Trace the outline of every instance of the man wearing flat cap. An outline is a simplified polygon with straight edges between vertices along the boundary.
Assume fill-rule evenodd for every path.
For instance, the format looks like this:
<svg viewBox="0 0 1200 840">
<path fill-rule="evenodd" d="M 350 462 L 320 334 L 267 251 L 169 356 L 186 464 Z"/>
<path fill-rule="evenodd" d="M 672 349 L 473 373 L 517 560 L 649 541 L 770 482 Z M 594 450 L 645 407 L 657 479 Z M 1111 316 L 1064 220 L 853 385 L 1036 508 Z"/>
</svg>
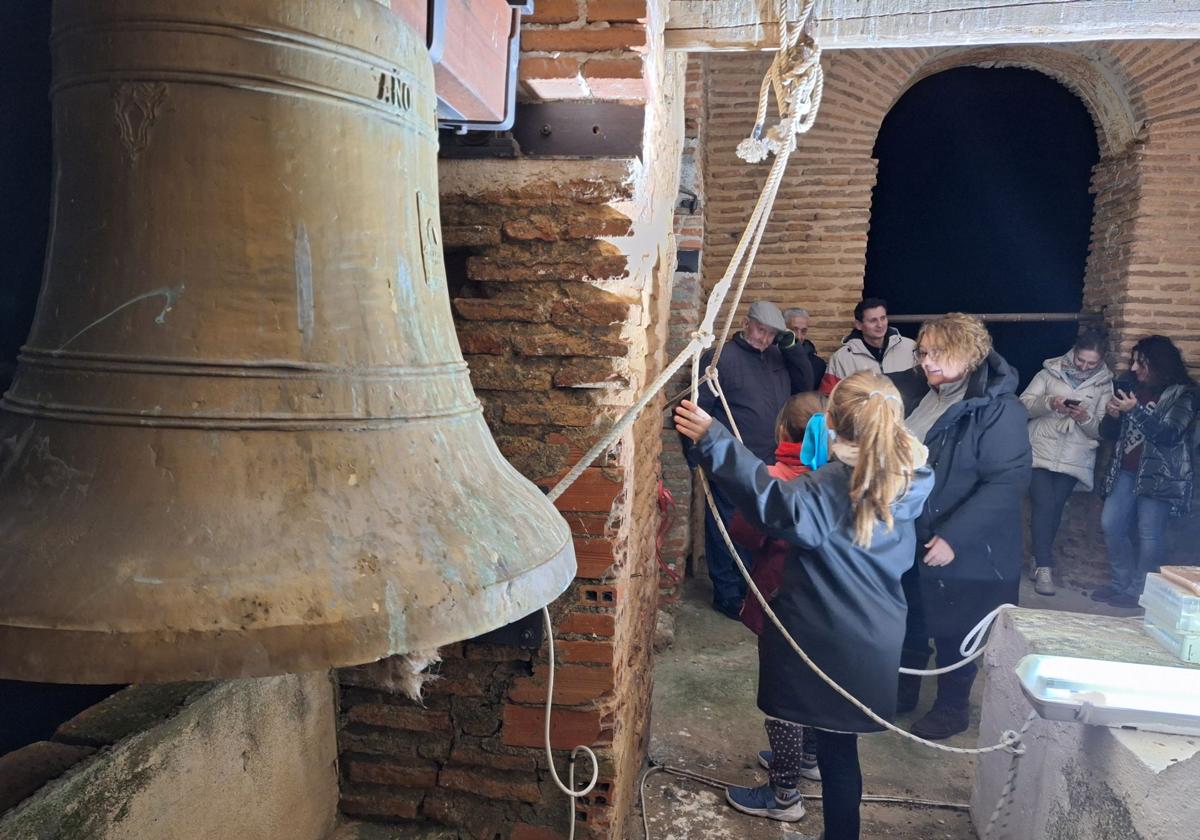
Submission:
<svg viewBox="0 0 1200 840">
<path fill-rule="evenodd" d="M 769 301 L 761 300 L 752 303 L 739 333 L 725 345 L 717 365 L 719 381 L 744 444 L 767 465 L 774 463 L 777 417 L 791 395 L 815 389 L 812 368 L 806 350 L 788 328 L 778 307 Z M 714 590 L 713 608 L 737 620 L 747 591 L 746 584 L 728 551 L 710 511 L 706 506 L 705 533 L 705 555 Z M 698 400 L 700 407 L 732 431 L 733 427 L 719 399 L 707 383 L 701 383 Z M 712 491 L 723 520 L 728 526 L 734 510 L 733 505 L 713 486 Z M 710 349 L 701 359 L 701 371 L 706 373 L 715 352 Z M 742 558 L 749 568 L 748 551 Z"/>
</svg>

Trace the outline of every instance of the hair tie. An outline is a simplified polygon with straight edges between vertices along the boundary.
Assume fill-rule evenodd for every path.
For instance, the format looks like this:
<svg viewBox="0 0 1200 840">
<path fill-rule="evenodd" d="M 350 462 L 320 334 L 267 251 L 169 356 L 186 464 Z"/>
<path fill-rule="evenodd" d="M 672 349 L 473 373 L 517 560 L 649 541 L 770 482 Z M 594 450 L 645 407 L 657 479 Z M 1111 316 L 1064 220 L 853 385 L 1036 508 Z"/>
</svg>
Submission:
<svg viewBox="0 0 1200 840">
<path fill-rule="evenodd" d="M 894 394 L 888 394 L 879 390 L 873 390 L 868 393 L 868 398 L 875 396 L 881 396 L 886 400 L 890 400 L 899 403 L 901 402 L 900 398 Z"/>
</svg>

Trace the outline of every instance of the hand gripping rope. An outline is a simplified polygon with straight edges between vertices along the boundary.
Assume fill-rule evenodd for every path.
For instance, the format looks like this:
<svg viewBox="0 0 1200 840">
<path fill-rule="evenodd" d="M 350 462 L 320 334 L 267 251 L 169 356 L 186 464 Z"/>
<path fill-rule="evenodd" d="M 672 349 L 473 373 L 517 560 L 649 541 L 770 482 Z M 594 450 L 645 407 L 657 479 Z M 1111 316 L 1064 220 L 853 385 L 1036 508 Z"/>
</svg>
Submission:
<svg viewBox="0 0 1200 840">
<path fill-rule="evenodd" d="M 823 91 L 823 73 L 820 63 L 820 49 L 808 32 L 815 0 L 805 0 L 795 23 L 787 21 L 787 0 L 776 0 L 781 42 L 760 88 L 757 119 L 750 137 L 740 143 L 736 153 L 748 163 L 758 163 L 774 153 L 774 160 L 763 189 L 722 278 L 713 286 L 700 324 L 685 347 L 648 386 L 638 400 L 548 493 L 549 501 L 556 501 L 602 453 L 625 433 L 643 410 L 684 365 L 691 363 L 690 397 L 695 401 L 701 381 L 721 400 L 735 435 L 741 439 L 720 384 L 716 366 L 726 342 L 790 157 L 800 135 L 813 127 Z M 976 755 L 1006 750 L 1012 756 L 1008 779 L 984 835 L 986 840 L 1011 802 L 1019 759 L 1025 750 L 1021 740 L 1036 716 L 1034 712 L 1019 731 L 1006 730 L 998 744 L 976 748 L 953 747 L 922 739 L 883 719 L 826 675 L 788 633 L 747 571 L 718 514 L 706 477 L 698 471 L 698 480 L 722 536 L 751 592 L 792 648 L 816 675 L 877 724 L 906 738 L 941 752 Z M 555 665 L 553 628 L 548 608 L 542 609 L 548 643 L 548 671 L 544 735 L 544 745 L 552 779 L 557 787 L 571 799 L 569 838 L 575 838 L 575 801 L 594 790 L 599 778 L 598 759 L 589 747 L 581 745 L 571 751 L 566 785 L 555 767 L 550 737 Z M 965 658 L 951 667 L 928 670 L 900 669 L 904 674 L 937 675 L 962 666 L 982 655 L 985 633 L 1005 605 L 986 616 L 965 638 L 960 651 Z M 732 287 L 733 293 L 710 366 L 700 375 L 700 355 L 714 343 L 714 325 Z M 574 789 L 575 760 L 580 751 L 587 755 L 592 767 L 591 779 L 582 789 Z M 780 117 L 779 123 L 764 130 L 771 91 Z M 638 789 L 644 790 L 645 774 Z M 887 797 L 863 797 L 889 801 Z M 943 806 L 947 803 L 917 803 Z"/>
</svg>

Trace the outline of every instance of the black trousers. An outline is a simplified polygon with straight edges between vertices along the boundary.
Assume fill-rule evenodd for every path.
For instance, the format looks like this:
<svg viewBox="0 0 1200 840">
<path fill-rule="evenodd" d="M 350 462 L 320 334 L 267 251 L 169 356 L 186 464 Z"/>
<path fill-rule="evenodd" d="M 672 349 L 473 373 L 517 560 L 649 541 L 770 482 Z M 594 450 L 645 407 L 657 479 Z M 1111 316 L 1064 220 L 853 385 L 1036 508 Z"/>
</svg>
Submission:
<svg viewBox="0 0 1200 840">
<path fill-rule="evenodd" d="M 823 815 L 824 821 L 824 840 L 860 840 L 860 808 L 862 793 L 862 779 L 858 751 L 858 735 L 850 733 L 837 733 L 816 729 L 818 766 L 821 774 Z"/>
<path fill-rule="evenodd" d="M 1077 481 L 1073 476 L 1036 467 L 1033 472 L 1030 486 L 1032 547 L 1036 565 L 1040 567 L 1054 567 L 1053 543 L 1060 526 L 1064 509 Z"/>
<path fill-rule="evenodd" d="M 902 584 L 908 604 L 905 638 L 902 647 L 901 666 L 916 669 L 925 669 L 932 651 L 929 644 L 931 638 L 927 629 L 924 607 L 916 565 L 902 576 Z M 938 693 L 935 705 L 961 708 L 968 705 L 972 686 L 978 671 L 976 661 L 938 677 Z M 947 636 L 932 637 L 936 650 L 936 663 L 939 668 L 954 664 L 962 658 L 959 649 L 968 629 L 962 632 Z"/>
</svg>

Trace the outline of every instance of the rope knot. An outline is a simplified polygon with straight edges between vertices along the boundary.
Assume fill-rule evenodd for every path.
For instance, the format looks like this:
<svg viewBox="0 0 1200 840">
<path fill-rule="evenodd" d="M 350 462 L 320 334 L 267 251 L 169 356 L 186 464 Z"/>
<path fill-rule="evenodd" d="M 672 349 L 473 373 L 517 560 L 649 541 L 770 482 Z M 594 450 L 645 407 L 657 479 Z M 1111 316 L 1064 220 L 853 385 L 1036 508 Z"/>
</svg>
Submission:
<svg viewBox="0 0 1200 840">
<path fill-rule="evenodd" d="M 760 138 L 752 137 L 748 137 L 741 141 L 736 148 L 736 153 L 739 158 L 748 163 L 758 163 L 766 159 L 769 154 L 769 147 L 767 142 Z"/>
<path fill-rule="evenodd" d="M 1011 729 L 1004 731 L 1001 737 L 1001 741 L 1007 751 L 1016 756 L 1020 756 L 1025 754 L 1027 748 L 1023 745 L 1021 734 Z"/>
</svg>

